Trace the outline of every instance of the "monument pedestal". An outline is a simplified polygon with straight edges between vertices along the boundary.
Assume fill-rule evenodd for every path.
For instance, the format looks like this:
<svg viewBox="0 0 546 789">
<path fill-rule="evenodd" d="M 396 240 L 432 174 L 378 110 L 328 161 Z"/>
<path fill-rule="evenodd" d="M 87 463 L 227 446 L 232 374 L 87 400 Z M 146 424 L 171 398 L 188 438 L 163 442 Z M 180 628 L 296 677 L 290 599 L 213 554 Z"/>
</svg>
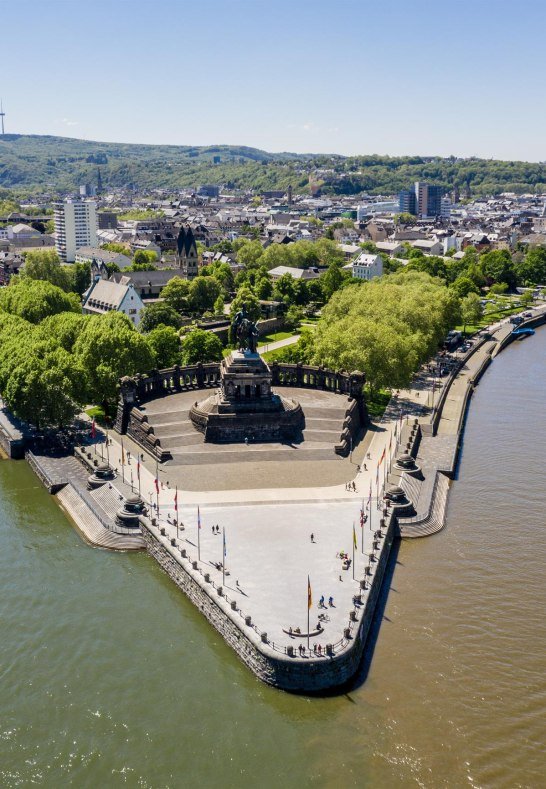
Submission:
<svg viewBox="0 0 546 789">
<path fill-rule="evenodd" d="M 217 393 L 195 404 L 189 412 L 194 427 L 204 433 L 206 441 L 219 442 L 240 442 L 246 439 L 254 441 L 291 441 L 298 437 L 304 426 L 304 415 L 299 403 L 274 393 L 271 388 L 271 373 L 268 366 L 258 353 L 247 350 L 233 352 L 221 363 L 221 386 Z"/>
</svg>

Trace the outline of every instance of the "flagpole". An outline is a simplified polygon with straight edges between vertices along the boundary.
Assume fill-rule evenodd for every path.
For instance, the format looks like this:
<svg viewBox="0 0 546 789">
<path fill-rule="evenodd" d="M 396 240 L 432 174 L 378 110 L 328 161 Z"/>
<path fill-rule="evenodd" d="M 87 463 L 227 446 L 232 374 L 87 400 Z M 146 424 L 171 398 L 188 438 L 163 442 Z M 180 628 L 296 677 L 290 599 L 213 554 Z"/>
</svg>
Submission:
<svg viewBox="0 0 546 789">
<path fill-rule="evenodd" d="M 226 555 L 225 540 L 225 527 L 223 527 L 223 549 L 222 570 L 223 573 L 222 580 L 223 585 L 225 585 L 225 559 Z"/>
<path fill-rule="evenodd" d="M 200 521 L 200 516 L 199 505 L 198 508 L 198 536 L 197 534 L 198 540 L 198 559 L 200 562 L 200 532 L 201 528 Z"/>
<path fill-rule="evenodd" d="M 362 500 L 361 519 L 361 549 L 363 555 L 364 553 L 364 499 Z"/>
<path fill-rule="evenodd" d="M 156 455 L 156 488 L 157 506 L 157 510 L 158 522 L 159 520 L 159 487 L 158 466 L 158 459 Z"/>
<path fill-rule="evenodd" d="M 131 483 L 131 490 L 133 493 L 134 488 L 133 483 L 133 472 L 131 469 L 131 477 L 130 475 Z"/>
<path fill-rule="evenodd" d="M 177 487 L 175 490 L 175 505 L 176 521 L 177 537 L 179 540 L 179 523 L 178 508 L 178 504 Z"/>
<path fill-rule="evenodd" d="M 140 470 L 140 460 L 137 460 L 137 469 L 138 485 L 138 489 L 139 497 L 141 494 L 141 489 Z"/>
<path fill-rule="evenodd" d="M 352 577 L 353 575 L 353 580 L 355 580 L 355 543 L 356 539 L 355 526 L 353 521 L 353 529 L 352 550 L 352 566 L 353 570 Z"/>
<path fill-rule="evenodd" d="M 310 580 L 308 575 L 307 601 L 307 647 L 310 652 L 310 607 L 309 598 Z"/>
<path fill-rule="evenodd" d="M 125 456 L 123 442 L 123 438 L 121 438 L 121 458 L 122 476 L 122 480 L 124 483 L 124 474 Z"/>
<path fill-rule="evenodd" d="M 106 426 L 106 445 L 107 461 L 108 465 L 110 464 L 109 455 L 109 442 L 108 433 L 108 429 Z"/>
</svg>

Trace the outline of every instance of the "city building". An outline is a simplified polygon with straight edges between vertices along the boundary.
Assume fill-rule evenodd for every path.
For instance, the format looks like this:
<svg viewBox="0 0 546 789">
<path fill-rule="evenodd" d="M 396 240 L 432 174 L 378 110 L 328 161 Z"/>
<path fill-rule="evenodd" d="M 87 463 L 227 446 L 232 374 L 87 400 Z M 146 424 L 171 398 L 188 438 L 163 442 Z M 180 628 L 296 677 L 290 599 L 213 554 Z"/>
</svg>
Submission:
<svg viewBox="0 0 546 789">
<path fill-rule="evenodd" d="M 132 283 L 124 284 L 102 278 L 97 276 L 83 297 L 82 310 L 84 314 L 104 314 L 113 310 L 120 312 L 128 316 L 134 325 L 138 326 L 140 322 L 140 315 L 144 305 Z"/>
<path fill-rule="evenodd" d="M 431 185 L 424 182 L 415 182 L 413 189 L 407 190 L 402 190 L 399 194 L 398 208 L 401 213 L 407 213 L 423 217 L 434 217 L 442 215 L 442 196 L 443 192 L 442 187 L 435 185 Z"/>
<path fill-rule="evenodd" d="M 177 264 L 182 270 L 182 275 L 185 279 L 192 280 L 198 275 L 198 256 L 196 242 L 191 227 L 181 227 L 177 239 L 176 245 L 177 249 L 176 258 Z"/>
<path fill-rule="evenodd" d="M 382 276 L 383 272 L 383 261 L 380 255 L 363 252 L 349 264 L 343 268 L 350 272 L 354 278 L 369 280 L 373 278 Z"/>
<path fill-rule="evenodd" d="M 96 247 L 98 243 L 97 238 L 97 227 L 96 204 L 93 200 L 73 198 L 69 198 L 54 205 L 55 237 L 55 245 L 60 258 L 65 262 L 74 262 L 77 249 L 88 246 Z"/>
<path fill-rule="evenodd" d="M 115 264 L 120 270 L 132 265 L 132 259 L 128 256 L 121 253 L 106 250 L 96 247 L 87 246 L 77 249 L 75 259 L 75 263 L 91 263 L 95 261 L 104 265 Z"/>
</svg>

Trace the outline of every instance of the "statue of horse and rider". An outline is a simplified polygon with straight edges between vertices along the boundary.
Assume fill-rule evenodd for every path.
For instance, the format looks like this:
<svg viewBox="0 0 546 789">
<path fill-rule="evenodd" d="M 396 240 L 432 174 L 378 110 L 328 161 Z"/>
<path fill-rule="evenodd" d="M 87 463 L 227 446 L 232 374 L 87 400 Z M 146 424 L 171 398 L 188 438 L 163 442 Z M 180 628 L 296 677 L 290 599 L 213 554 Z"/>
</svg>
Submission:
<svg viewBox="0 0 546 789">
<path fill-rule="evenodd" d="M 242 351 L 248 350 L 254 354 L 257 349 L 257 343 L 258 333 L 256 325 L 250 318 L 244 303 L 241 308 L 234 317 L 232 324 L 232 331 L 235 336 L 239 350 Z"/>
</svg>

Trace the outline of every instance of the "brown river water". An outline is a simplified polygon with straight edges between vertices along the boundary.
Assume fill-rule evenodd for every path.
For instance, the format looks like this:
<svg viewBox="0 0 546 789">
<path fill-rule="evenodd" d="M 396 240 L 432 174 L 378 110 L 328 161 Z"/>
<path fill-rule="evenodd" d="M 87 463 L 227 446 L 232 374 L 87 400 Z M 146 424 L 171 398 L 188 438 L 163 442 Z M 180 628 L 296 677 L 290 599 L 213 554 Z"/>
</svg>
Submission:
<svg viewBox="0 0 546 789">
<path fill-rule="evenodd" d="M 291 696 L 260 684 L 147 555 L 117 555 L 85 546 L 25 463 L 0 462 L 0 786 L 157 787 L 546 787 L 546 631 L 544 620 L 546 609 L 546 328 L 535 335 L 506 349 L 487 371 L 471 402 L 458 478 L 450 493 L 446 528 L 436 536 L 402 543 L 395 554 L 367 658 L 359 677 L 347 693 L 321 698 Z"/>
</svg>

